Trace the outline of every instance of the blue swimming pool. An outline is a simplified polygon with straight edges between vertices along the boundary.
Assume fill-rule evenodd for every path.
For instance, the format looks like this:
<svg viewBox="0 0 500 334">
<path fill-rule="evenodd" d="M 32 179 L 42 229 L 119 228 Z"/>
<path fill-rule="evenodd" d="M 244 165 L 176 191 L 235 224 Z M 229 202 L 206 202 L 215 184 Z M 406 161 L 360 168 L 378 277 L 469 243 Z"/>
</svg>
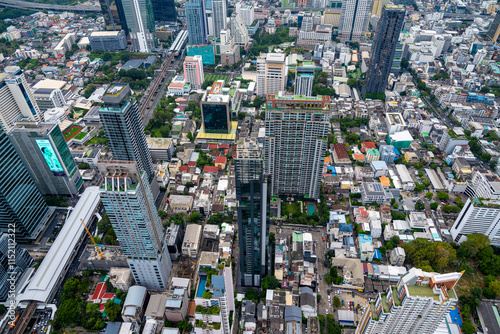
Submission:
<svg viewBox="0 0 500 334">
<path fill-rule="evenodd" d="M 201 297 L 203 296 L 203 292 L 206 290 L 206 286 L 207 276 L 200 276 L 200 281 L 197 292 L 196 297 L 202 298 Z"/>
</svg>

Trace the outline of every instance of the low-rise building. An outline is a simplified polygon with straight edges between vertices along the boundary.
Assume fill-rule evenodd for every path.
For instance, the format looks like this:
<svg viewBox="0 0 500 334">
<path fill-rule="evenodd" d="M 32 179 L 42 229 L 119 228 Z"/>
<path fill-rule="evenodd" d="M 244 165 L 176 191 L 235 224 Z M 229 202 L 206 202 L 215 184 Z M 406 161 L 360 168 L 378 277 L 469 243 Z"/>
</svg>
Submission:
<svg viewBox="0 0 500 334">
<path fill-rule="evenodd" d="M 195 224 L 189 224 L 186 229 L 186 231 L 182 245 L 182 254 L 187 257 L 196 258 L 198 251 L 201 234 L 201 225 Z"/>
<path fill-rule="evenodd" d="M 171 212 L 175 214 L 182 213 L 190 214 L 193 204 L 193 198 L 192 196 L 184 195 L 171 195 L 169 198 L 169 208 L 173 211 Z"/>
</svg>

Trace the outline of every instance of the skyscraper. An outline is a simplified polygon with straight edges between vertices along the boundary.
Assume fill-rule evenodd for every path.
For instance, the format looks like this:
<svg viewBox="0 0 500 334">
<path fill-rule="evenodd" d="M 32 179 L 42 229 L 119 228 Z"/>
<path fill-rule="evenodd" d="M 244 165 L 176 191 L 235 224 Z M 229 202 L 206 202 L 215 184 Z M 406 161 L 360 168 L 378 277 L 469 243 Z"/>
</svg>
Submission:
<svg viewBox="0 0 500 334">
<path fill-rule="evenodd" d="M 458 299 L 454 287 L 464 272 L 440 274 L 425 272 L 421 269 L 411 268 L 399 281 L 396 287 L 389 287 L 385 293 L 379 293 L 374 303 L 366 308 L 356 329 L 356 334 L 402 333 L 415 334 L 432 334 L 444 319 L 451 309 L 457 305 Z"/>
<path fill-rule="evenodd" d="M 9 293 L 11 282 L 9 279 L 14 275 L 16 284 L 20 282 L 22 274 L 30 267 L 33 262 L 33 260 L 28 252 L 18 244 L 14 246 L 15 254 L 15 259 L 8 255 L 12 254 L 12 250 L 8 245 L 12 246 L 9 240 L 8 234 L 0 232 L 0 302 L 6 302 Z M 11 263 L 13 267 L 10 267 Z"/>
<path fill-rule="evenodd" d="M 231 32 L 234 36 L 234 41 L 237 45 L 245 47 L 249 42 L 249 38 L 248 31 L 242 19 L 240 14 L 233 13 L 230 20 L 230 28 Z"/>
<path fill-rule="evenodd" d="M 500 10 L 496 15 L 493 21 L 490 26 L 490 27 L 486 35 L 487 39 L 491 41 L 494 44 L 496 44 L 497 40 L 500 35 Z"/>
<path fill-rule="evenodd" d="M 57 195 L 76 196 L 83 185 L 83 181 L 66 142 L 58 124 L 50 124 L 20 121 L 16 125 L 8 134 L 41 193 L 44 195 Z"/>
<path fill-rule="evenodd" d="M 104 15 L 107 30 L 124 30 L 128 35 L 128 29 L 127 27 L 125 14 L 123 9 L 122 0 L 99 0 L 101 9 Z"/>
<path fill-rule="evenodd" d="M 368 27 L 369 16 L 370 12 L 371 0 L 346 0 L 342 2 L 342 12 L 341 12 L 339 28 L 340 38 L 342 42 L 351 41 L 360 41 L 364 35 Z"/>
<path fill-rule="evenodd" d="M 4 131 L 0 128 L 0 155 L 1 159 L 0 168 L 0 229 L 6 233 L 15 225 L 16 239 L 17 242 L 26 242 L 35 240 L 43 229 L 49 218 L 49 209 L 44 199 L 23 163 L 15 148 Z"/>
<path fill-rule="evenodd" d="M 164 22 L 176 22 L 177 18 L 177 13 L 174 0 L 151 0 L 152 2 L 154 17 L 155 21 Z"/>
<path fill-rule="evenodd" d="M 267 183 L 264 173 L 264 162 L 257 142 L 248 140 L 238 142 L 235 164 L 236 193 L 238 204 L 239 257 L 241 277 L 241 284 L 244 286 L 260 286 L 261 279 L 266 273 L 266 264 L 268 263 L 266 254 L 268 234 L 267 219 Z"/>
<path fill-rule="evenodd" d="M 164 232 L 155 204 L 146 173 L 141 172 L 136 163 L 131 161 L 100 161 L 97 166 L 104 180 L 100 190 L 101 199 L 120 244 L 123 253 L 127 258 L 127 262 L 132 272 L 136 283 L 150 289 L 163 290 L 167 288 L 172 266 L 166 244 L 164 242 Z"/>
<path fill-rule="evenodd" d="M 364 93 L 384 92 L 386 88 L 389 74 L 391 70 L 393 60 L 398 44 L 399 36 L 404 22 L 405 12 L 405 7 L 400 5 L 385 5 L 382 11 L 382 15 L 378 23 L 372 47 L 370 64 L 367 75 L 367 83 L 364 87 Z"/>
<path fill-rule="evenodd" d="M 292 97 L 280 95 L 267 95 L 265 111 L 265 174 L 271 176 L 271 186 L 270 191 L 271 195 L 301 196 L 312 199 L 319 198 L 324 156 L 327 148 L 327 136 L 330 129 L 328 113 L 330 109 L 330 98 L 326 96 L 319 96 L 312 98 L 302 98 L 298 96 Z"/>
<path fill-rule="evenodd" d="M 201 89 L 204 82 L 204 78 L 203 65 L 202 56 L 198 55 L 194 56 L 187 56 L 184 61 L 183 65 L 185 80 L 191 84 L 192 89 Z"/>
<path fill-rule="evenodd" d="M 207 19 L 204 1 L 202 0 L 190 0 L 185 4 L 186 20 L 187 28 L 188 30 L 189 44 L 193 45 L 208 44 L 208 30 Z"/>
<path fill-rule="evenodd" d="M 151 52 L 156 47 L 155 24 L 153 13 L 153 8 L 151 0 L 117 0 L 122 2 L 123 9 L 125 14 L 126 22 L 129 31 L 128 32 L 130 36 L 133 50 L 137 52 Z"/>
<path fill-rule="evenodd" d="M 225 81 L 221 80 L 214 83 L 209 91 L 202 96 L 201 103 L 202 119 L 203 131 L 206 133 L 210 133 L 229 134 L 231 131 L 231 120 L 230 97 L 229 95 L 224 95 L 222 90 Z"/>
<path fill-rule="evenodd" d="M 264 96 L 267 94 L 277 94 L 285 89 L 288 72 L 285 62 L 285 54 L 271 53 L 266 54 L 261 54 L 257 59 L 257 81 L 256 83 L 257 95 Z"/>
<path fill-rule="evenodd" d="M 136 100 L 131 95 L 131 91 L 128 84 L 118 83 L 112 83 L 106 91 L 103 98 L 104 107 L 100 108 L 99 115 L 114 158 L 114 159 L 124 161 L 136 161 L 140 170 L 146 172 L 149 179 L 153 179 L 154 173 L 153 164 L 143 129 L 144 129 L 140 116 Z"/>
<path fill-rule="evenodd" d="M 312 89 L 314 81 L 314 77 L 315 67 L 313 62 L 306 62 L 299 66 L 296 67 L 296 77 L 294 91 L 296 95 L 312 96 Z"/>
<path fill-rule="evenodd" d="M 227 9 L 226 0 L 212 0 L 213 23 L 214 27 L 214 36 L 217 40 L 220 36 L 220 34 L 221 30 L 225 30 L 227 27 Z"/>
<path fill-rule="evenodd" d="M 9 131 L 19 119 L 26 119 L 40 122 L 44 120 L 43 114 L 38 107 L 30 87 L 26 80 L 22 71 L 18 66 L 9 66 L 5 68 L 5 72 L 0 74 L 0 125 L 5 131 Z"/>
</svg>

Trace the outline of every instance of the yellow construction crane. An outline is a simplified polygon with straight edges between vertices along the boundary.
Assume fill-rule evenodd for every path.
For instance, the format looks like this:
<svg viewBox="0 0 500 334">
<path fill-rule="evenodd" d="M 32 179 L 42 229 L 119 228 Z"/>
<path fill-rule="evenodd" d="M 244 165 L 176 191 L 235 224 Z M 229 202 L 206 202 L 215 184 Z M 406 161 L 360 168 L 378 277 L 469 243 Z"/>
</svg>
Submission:
<svg viewBox="0 0 500 334">
<path fill-rule="evenodd" d="M 81 221 L 81 222 L 83 225 L 90 238 L 91 241 L 95 248 L 97 253 L 98 253 L 100 259 L 103 260 L 103 254 L 102 252 L 94 240 L 91 234 L 83 220 L 82 218 Z"/>
</svg>

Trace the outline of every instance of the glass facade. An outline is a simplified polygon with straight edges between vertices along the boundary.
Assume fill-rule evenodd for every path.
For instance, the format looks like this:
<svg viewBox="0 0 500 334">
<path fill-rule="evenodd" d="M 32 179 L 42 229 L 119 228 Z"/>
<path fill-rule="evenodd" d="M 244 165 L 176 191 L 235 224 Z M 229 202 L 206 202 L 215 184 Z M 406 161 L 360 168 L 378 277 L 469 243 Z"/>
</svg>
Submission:
<svg viewBox="0 0 500 334">
<path fill-rule="evenodd" d="M 0 171 L 0 229 L 5 232 L 14 225 L 16 233 L 16 242 L 27 242 L 34 239 L 40 231 L 40 228 L 46 219 L 46 215 L 48 211 L 48 207 L 43 197 L 40 193 L 29 173 L 6 134 L 0 128 Z"/>
<path fill-rule="evenodd" d="M 152 2 L 154 13 L 154 17 L 155 21 L 166 22 L 175 22 L 177 19 L 177 14 L 174 0 L 152 0 Z"/>
<path fill-rule="evenodd" d="M 222 133 L 227 134 L 230 130 L 230 121 L 229 112 L 227 104 L 202 104 L 203 121 L 204 125 L 205 132 L 210 133 Z"/>
<path fill-rule="evenodd" d="M 106 26 L 110 30 L 123 30 L 128 34 L 128 30 L 127 26 L 124 12 L 121 0 L 100 0 L 101 9 L 104 15 Z"/>
<path fill-rule="evenodd" d="M 188 32 L 189 44 L 193 45 L 208 44 L 208 28 L 207 19 L 204 1 L 202 0 L 190 0 L 185 6 L 186 20 Z"/>
</svg>

